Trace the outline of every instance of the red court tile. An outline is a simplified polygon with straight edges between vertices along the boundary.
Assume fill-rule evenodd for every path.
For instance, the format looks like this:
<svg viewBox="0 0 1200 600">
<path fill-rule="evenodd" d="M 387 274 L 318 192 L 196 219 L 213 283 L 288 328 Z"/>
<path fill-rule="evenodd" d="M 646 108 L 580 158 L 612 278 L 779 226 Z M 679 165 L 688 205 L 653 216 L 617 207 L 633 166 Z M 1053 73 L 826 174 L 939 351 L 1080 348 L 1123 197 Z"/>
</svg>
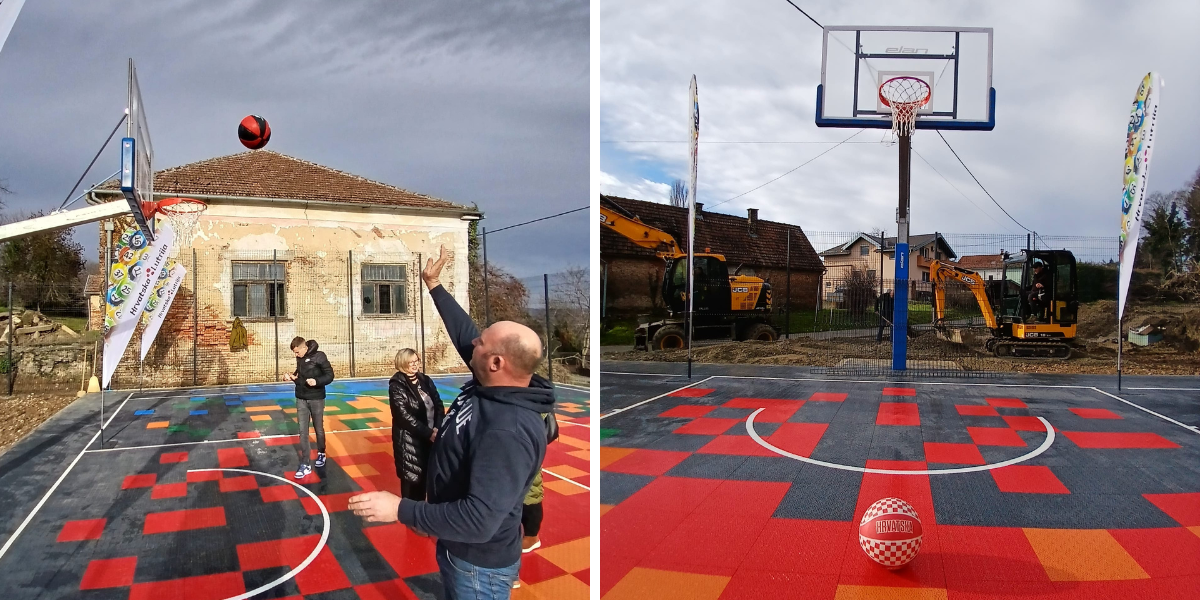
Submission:
<svg viewBox="0 0 1200 600">
<path fill-rule="evenodd" d="M 804 404 L 804 400 L 753 398 L 735 398 L 723 405 L 728 408 L 763 409 L 755 418 L 755 422 L 785 422 Z"/>
<path fill-rule="evenodd" d="M 129 475 L 124 478 L 121 489 L 125 490 L 130 489 L 152 487 L 156 482 L 156 474 L 147 474 Z"/>
<path fill-rule="evenodd" d="M 688 405 L 681 405 L 670 409 L 660 414 L 659 417 L 678 418 L 697 418 L 705 415 L 716 408 L 712 406 Z"/>
<path fill-rule="evenodd" d="M 884 402 L 879 405 L 876 422 L 876 425 L 919 426 L 920 420 L 917 403 L 896 403 Z"/>
<path fill-rule="evenodd" d="M 219 488 L 221 492 L 229 492 L 250 490 L 257 489 L 257 481 L 254 475 L 246 475 L 244 476 L 239 476 L 224 478 L 219 481 Z"/>
<path fill-rule="evenodd" d="M 421 538 L 399 522 L 380 526 L 364 527 L 363 532 L 379 554 L 398 575 L 403 578 L 438 572 L 434 542 L 429 538 Z"/>
<path fill-rule="evenodd" d="M 841 571 L 843 553 L 850 547 L 847 542 L 855 528 L 851 522 L 787 519 L 771 518 L 766 524 L 746 557 L 746 564 L 791 573 L 836 575 Z"/>
<path fill-rule="evenodd" d="M 165 453 L 160 456 L 160 464 L 187 462 L 188 456 L 188 452 L 173 452 L 171 453 Z"/>
<path fill-rule="evenodd" d="M 986 463 L 975 444 L 941 443 L 924 442 L 924 448 L 926 463 L 936 463 L 982 465 Z"/>
<path fill-rule="evenodd" d="M 810 457 L 828 427 L 827 423 L 782 423 L 775 433 L 766 438 L 773 446 L 800 456 Z"/>
<path fill-rule="evenodd" d="M 690 514 L 719 486 L 727 482 L 715 479 L 687 478 L 663 476 L 652 481 L 604 515 L 610 521 L 616 521 L 608 517 L 619 517 L 623 519 L 637 515 L 645 515 L 652 518 L 661 513 L 678 513 L 680 517 Z M 650 532 L 636 531 L 637 536 L 645 536 Z M 606 536 L 604 544 L 608 543 Z"/>
<path fill-rule="evenodd" d="M 1070 492 L 1054 474 L 1049 466 L 1031 465 L 1011 465 L 1011 466 L 988 470 L 1001 492 L 1051 494 L 1069 494 Z"/>
<path fill-rule="evenodd" d="M 267 446 L 274 446 L 298 444 L 299 439 L 298 435 L 290 435 L 288 436 L 274 437 L 266 438 L 265 442 Z"/>
<path fill-rule="evenodd" d="M 713 520 L 730 522 L 741 519 L 749 519 L 755 521 L 764 521 L 770 518 L 790 488 L 791 483 L 774 482 L 734 481 L 730 480 L 720 484 L 696 507 L 691 516 L 702 516 Z"/>
<path fill-rule="evenodd" d="M 853 514 L 855 519 L 859 519 L 869 506 L 881 498 L 891 497 L 902 498 L 914 508 L 920 517 L 923 531 L 922 547 L 917 558 L 903 569 L 896 571 L 882 569 L 867 557 L 858 545 L 858 527 L 853 527 L 846 540 L 847 548 L 842 557 L 842 568 L 839 580 L 840 585 L 945 588 L 945 575 L 942 567 L 940 537 L 930 483 L 930 475 L 902 475 L 865 473 L 862 477 Z M 922 470 L 929 466 L 923 461 L 899 461 L 867 460 L 866 468 L 905 470 Z M 878 597 L 889 597 L 885 594 Z"/>
<path fill-rule="evenodd" d="M 227 448 L 217 450 L 218 461 L 221 468 L 227 469 L 231 468 L 248 467 L 249 463 L 248 459 L 243 448 L 239 447 Z"/>
<path fill-rule="evenodd" d="M 1149 432 L 1123 433 L 1107 432 L 1076 432 L 1064 431 L 1064 435 L 1081 448 L 1108 449 L 1120 448 L 1127 449 L 1139 448 L 1144 449 L 1158 448 L 1169 449 L 1179 448 L 1180 446 L 1169 440 L 1155 433 Z"/>
<path fill-rule="evenodd" d="M 667 535 L 646 557 L 639 566 L 653 569 L 693 571 L 698 569 L 704 573 L 732 575 L 742 563 L 766 523 L 767 518 L 738 517 L 731 511 L 718 518 L 707 514 L 693 513 Z"/>
<path fill-rule="evenodd" d="M 706 418 L 697 418 L 673 430 L 674 434 L 720 435 L 741 422 L 737 419 L 728 419 Z"/>
<path fill-rule="evenodd" d="M 354 591 L 361 600 L 418 600 L 418 598 L 401 579 L 390 581 L 371 583 L 355 586 Z M 301 596 L 296 599 L 302 600 Z"/>
<path fill-rule="evenodd" d="M 203 509 L 190 509 L 177 511 L 150 513 L 146 515 L 143 533 L 147 535 L 152 534 L 192 530 L 226 525 L 226 521 L 223 506 Z"/>
<path fill-rule="evenodd" d="M 568 574 L 566 571 L 544 558 L 539 554 L 535 552 L 521 555 L 520 578 L 523 584 L 535 584 Z"/>
<path fill-rule="evenodd" d="M 121 558 L 98 560 L 91 560 L 83 576 L 79 590 L 88 590 L 132 586 L 138 557 L 125 557 Z"/>
<path fill-rule="evenodd" d="M 251 431 L 247 432 L 237 432 L 237 439 L 248 439 L 257 438 L 261 437 L 261 433 L 257 431 Z"/>
<path fill-rule="evenodd" d="M 911 397 L 916 396 L 916 390 L 913 388 L 907 388 L 885 387 L 882 391 L 882 395 L 887 396 L 907 396 Z"/>
<path fill-rule="evenodd" d="M 712 454 L 746 456 L 776 456 L 778 455 L 760 445 L 747 435 L 722 435 L 715 438 L 696 452 L 700 454 Z"/>
<path fill-rule="evenodd" d="M 66 542 L 99 539 L 106 524 L 106 519 L 103 518 L 99 519 L 66 521 L 56 540 L 58 542 Z"/>
<path fill-rule="evenodd" d="M 294 486 L 287 484 L 273 486 L 263 487 L 259 489 L 263 502 L 274 502 L 279 501 L 294 500 L 298 498 L 298 494 Z"/>
<path fill-rule="evenodd" d="M 281 475 L 291 481 L 295 481 L 300 484 L 304 485 L 321 483 L 320 475 L 315 471 L 313 471 L 303 478 L 298 480 L 294 479 L 295 471 L 290 469 L 282 471 Z"/>
<path fill-rule="evenodd" d="M 1000 416 L 993 406 L 971 405 L 954 405 L 959 415 L 966 416 Z"/>
<path fill-rule="evenodd" d="M 716 389 L 706 388 L 686 388 L 667 394 L 670 397 L 688 397 L 686 398 L 702 397 L 712 393 Z"/>
<path fill-rule="evenodd" d="M 236 549 L 240 566 L 243 571 L 247 571 L 286 566 L 290 568 L 295 568 L 308 557 L 319 542 L 320 535 L 310 535 L 301 537 L 244 544 L 239 544 Z M 313 562 L 296 576 L 295 580 L 300 592 L 304 595 L 317 594 L 350 587 L 350 583 L 328 546 L 322 548 Z"/>
<path fill-rule="evenodd" d="M 1008 426 L 1013 429 L 1019 431 L 1030 431 L 1045 432 L 1046 428 L 1036 416 L 1009 416 L 1007 415 L 1002 417 Z M 1054 431 L 1058 431 L 1056 427 Z"/>
<path fill-rule="evenodd" d="M 1146 499 L 1183 526 L 1188 527 L 1200 526 L 1200 493 L 1168 493 L 1166 494 L 1142 494 Z"/>
<path fill-rule="evenodd" d="M 845 393 L 816 392 L 807 400 L 812 401 L 843 402 L 849 395 Z"/>
<path fill-rule="evenodd" d="M 607 548 L 609 544 L 608 538 L 606 537 L 601 550 L 600 589 L 601 598 L 605 595 L 642 561 L 642 556 L 631 557 L 610 552 Z"/>
<path fill-rule="evenodd" d="M 218 481 L 223 479 L 223 474 L 221 471 L 209 470 L 205 470 L 201 471 L 189 471 L 187 474 L 187 483 L 193 483 L 209 481 Z"/>
<path fill-rule="evenodd" d="M 999 428 L 989 427 L 967 427 L 967 431 L 976 446 L 1001 446 L 1024 447 L 1028 445 L 1013 429 L 1006 427 Z"/>
<path fill-rule="evenodd" d="M 943 552 L 943 563 L 948 586 L 961 589 L 963 585 L 985 581 L 996 582 L 1049 582 L 1048 576 L 1022 529 L 1013 527 L 994 527 L 941 525 L 938 530 Z"/>
<path fill-rule="evenodd" d="M 239 595 L 246 591 L 242 573 L 238 571 L 224 573 L 190 577 L 180 579 L 134 584 L 130 589 L 129 600 L 161 600 L 169 598 L 173 600 L 215 600 Z"/>
<path fill-rule="evenodd" d="M 606 466 L 604 470 L 611 472 L 642 475 L 662 475 L 681 462 L 690 454 L 686 452 L 664 451 L 657 450 L 639 449 Z"/>
<path fill-rule="evenodd" d="M 1099 408 L 1071 408 L 1069 411 L 1085 419 L 1122 419 L 1122 417 L 1115 413 L 1107 409 Z"/>
<path fill-rule="evenodd" d="M 348 510 L 348 499 L 364 492 L 359 491 L 348 492 L 324 495 L 317 495 L 321 502 L 329 513 L 342 512 Z M 313 515 L 320 514 L 320 509 L 310 496 L 305 495 L 301 497 L 301 502 L 308 514 Z"/>
<path fill-rule="evenodd" d="M 1183 527 L 1173 528 L 1129 529 L 1108 530 L 1110 533 L 1151 577 L 1171 577 L 1187 575 L 1200 575 L 1200 537 Z"/>
<path fill-rule="evenodd" d="M 151 496 L 152 499 L 159 499 L 181 497 L 187 496 L 187 482 L 177 482 L 179 483 L 161 484 L 153 486 Z"/>
<path fill-rule="evenodd" d="M 985 401 L 990 405 L 997 408 L 1027 408 L 1026 404 L 1020 400 L 1015 398 L 986 398 Z"/>
<path fill-rule="evenodd" d="M 792 572 L 782 572 L 771 563 L 756 564 L 747 559 L 744 567 L 738 570 L 726 585 L 719 598 L 721 600 L 806 600 L 818 598 L 836 598 L 838 589 L 838 577 L 834 575 L 811 575 Z"/>
</svg>

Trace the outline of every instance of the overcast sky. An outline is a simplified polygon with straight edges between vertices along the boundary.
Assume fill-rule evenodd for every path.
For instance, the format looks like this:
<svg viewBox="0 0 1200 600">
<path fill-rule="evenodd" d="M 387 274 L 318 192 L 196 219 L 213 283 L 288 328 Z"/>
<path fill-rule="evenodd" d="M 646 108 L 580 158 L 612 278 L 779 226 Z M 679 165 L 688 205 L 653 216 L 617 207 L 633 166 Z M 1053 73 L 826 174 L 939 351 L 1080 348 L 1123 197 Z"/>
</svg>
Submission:
<svg viewBox="0 0 1200 600">
<path fill-rule="evenodd" d="M 998 96 L 997 125 L 992 132 L 945 132 L 946 138 L 988 190 L 1017 220 L 1044 235 L 1118 235 L 1125 133 L 1133 96 L 1143 75 L 1155 69 L 1165 80 L 1149 179 L 1150 192 L 1180 189 L 1200 167 L 1200 71 L 1195 64 L 1200 52 L 1200 3 L 1193 1 L 1010 1 L 1002 2 L 793 0 L 822 25 L 976 26 L 994 28 L 994 85 Z M 820 80 L 822 30 L 784 0 L 709 1 L 661 0 L 650 5 L 636 0 L 605 0 L 600 3 L 601 192 L 665 202 L 672 179 L 687 179 L 687 144 L 603 143 L 688 139 L 688 82 L 693 73 L 698 77 L 701 121 L 698 200 L 710 207 L 767 182 L 828 149 L 830 144 L 704 144 L 715 141 L 841 141 L 856 130 L 817 128 L 814 123 L 815 90 Z M 764 218 L 798 224 L 808 230 L 868 230 L 881 226 L 894 236 L 897 187 L 897 148 L 880 145 L 881 130 L 868 130 L 854 139 L 871 143 L 842 145 L 790 175 L 715 210 L 741 215 L 756 206 Z M 991 203 L 933 131 L 918 131 L 912 145 L 952 186 L 915 155 L 912 160 L 913 232 L 1025 233 Z"/>
<path fill-rule="evenodd" d="M 269 149 L 456 203 L 480 205 L 490 230 L 589 204 L 589 8 L 586 0 L 525 0 L 419 3 L 378 0 L 357 2 L 166 0 L 27 0 L 0 58 L 0 179 L 14 194 L 1 197 L 11 212 L 56 209 L 126 108 L 126 59 L 135 59 L 159 169 L 243 151 L 235 133 L 239 120 L 248 113 L 264 116 L 273 128 Z M 587 211 L 489 236 L 489 258 L 521 277 L 589 264 Z M 102 181 L 119 168 L 118 140 L 111 144 L 81 187 Z M 94 258 L 98 235 L 95 224 L 76 228 L 75 236 Z"/>
</svg>

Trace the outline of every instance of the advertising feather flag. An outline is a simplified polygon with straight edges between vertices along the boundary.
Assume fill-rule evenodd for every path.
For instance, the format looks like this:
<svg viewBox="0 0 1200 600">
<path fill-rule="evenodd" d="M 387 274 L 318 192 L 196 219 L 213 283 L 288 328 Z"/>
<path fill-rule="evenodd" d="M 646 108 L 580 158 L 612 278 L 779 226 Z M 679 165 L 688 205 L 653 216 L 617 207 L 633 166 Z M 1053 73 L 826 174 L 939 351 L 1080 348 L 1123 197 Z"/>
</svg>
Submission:
<svg viewBox="0 0 1200 600">
<path fill-rule="evenodd" d="M 1134 264 L 1141 228 L 1149 167 L 1154 138 L 1160 91 L 1162 84 L 1159 74 L 1151 72 L 1144 77 L 1139 86 L 1134 100 L 1128 125 L 1123 178 L 1123 189 L 1121 205 L 1121 225 L 1119 257 L 1120 261 L 1118 296 L 1118 320 L 1122 319 Z"/>
<path fill-rule="evenodd" d="M 106 312 L 104 320 L 104 345 L 102 379 L 102 387 L 107 388 L 137 326 L 146 304 L 153 292 L 174 240 L 174 232 L 169 223 L 164 223 L 156 234 L 154 243 L 150 243 L 142 232 L 135 226 L 124 231 L 113 249 L 112 263 L 109 270 L 109 287 L 106 291 Z"/>
<path fill-rule="evenodd" d="M 142 330 L 140 359 L 144 360 L 150 348 L 153 344 L 175 296 L 179 290 L 187 272 L 184 266 L 174 261 L 170 261 L 166 267 L 160 270 L 158 281 L 146 304 L 145 308 L 142 314 Z"/>
</svg>

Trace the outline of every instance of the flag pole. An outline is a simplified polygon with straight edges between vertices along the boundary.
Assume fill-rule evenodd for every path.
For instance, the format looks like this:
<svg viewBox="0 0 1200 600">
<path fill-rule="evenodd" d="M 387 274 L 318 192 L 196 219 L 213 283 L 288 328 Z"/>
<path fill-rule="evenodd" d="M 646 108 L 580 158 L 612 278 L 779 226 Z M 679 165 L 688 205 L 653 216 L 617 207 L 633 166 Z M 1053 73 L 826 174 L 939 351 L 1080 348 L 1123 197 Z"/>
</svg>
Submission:
<svg viewBox="0 0 1200 600">
<path fill-rule="evenodd" d="M 699 125 L 698 94 L 696 77 L 693 73 L 690 84 L 689 96 L 690 122 L 689 150 L 690 154 L 690 165 L 688 195 L 688 232 L 687 277 L 688 286 L 685 325 L 686 325 L 687 366 L 687 373 L 689 380 L 692 375 L 692 342 L 694 325 L 693 320 L 694 300 L 694 278 L 693 274 L 694 264 L 695 214 L 696 187 L 698 163 L 698 143 Z"/>
</svg>

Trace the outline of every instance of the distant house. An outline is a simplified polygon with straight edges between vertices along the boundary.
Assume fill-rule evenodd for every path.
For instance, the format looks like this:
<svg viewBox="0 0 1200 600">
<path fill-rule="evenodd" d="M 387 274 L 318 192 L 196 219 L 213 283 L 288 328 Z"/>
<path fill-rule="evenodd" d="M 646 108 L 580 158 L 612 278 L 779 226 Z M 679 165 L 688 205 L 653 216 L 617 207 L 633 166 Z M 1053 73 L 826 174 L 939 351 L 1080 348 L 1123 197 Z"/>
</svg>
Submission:
<svg viewBox="0 0 1200 600">
<path fill-rule="evenodd" d="M 973 255 L 960 257 L 954 264 L 959 267 L 973 271 L 980 275 L 984 279 L 1003 279 L 1004 263 L 1003 255 L 999 254 L 990 254 L 988 255 Z"/>
<path fill-rule="evenodd" d="M 800 226 L 758 219 L 758 209 L 749 209 L 746 217 L 703 211 L 703 203 L 697 203 L 695 251 L 725 255 L 731 275 L 740 266 L 740 274 L 760 277 L 771 283 L 773 304 L 780 309 L 786 304 L 789 236 L 790 241 L 791 307 L 814 308 L 824 266 Z M 600 269 L 604 314 L 644 314 L 664 309 L 661 296 L 664 262 L 653 251 L 637 246 L 621 235 L 601 225 L 600 238 Z M 601 195 L 601 205 L 613 205 L 640 218 L 646 224 L 668 232 L 686 249 L 688 209 L 653 202 Z"/>
<path fill-rule="evenodd" d="M 867 279 L 874 280 L 883 279 L 889 288 L 895 277 L 895 249 L 897 237 L 880 237 L 865 233 L 860 233 L 848 241 L 820 253 L 826 268 L 823 293 L 825 301 L 840 302 L 841 282 L 848 280 L 855 269 L 864 273 Z M 911 289 L 915 292 L 919 287 L 918 282 L 929 282 L 929 266 L 932 260 L 952 260 L 957 256 L 941 234 L 910 235 L 909 242 L 909 278 Z"/>
</svg>

